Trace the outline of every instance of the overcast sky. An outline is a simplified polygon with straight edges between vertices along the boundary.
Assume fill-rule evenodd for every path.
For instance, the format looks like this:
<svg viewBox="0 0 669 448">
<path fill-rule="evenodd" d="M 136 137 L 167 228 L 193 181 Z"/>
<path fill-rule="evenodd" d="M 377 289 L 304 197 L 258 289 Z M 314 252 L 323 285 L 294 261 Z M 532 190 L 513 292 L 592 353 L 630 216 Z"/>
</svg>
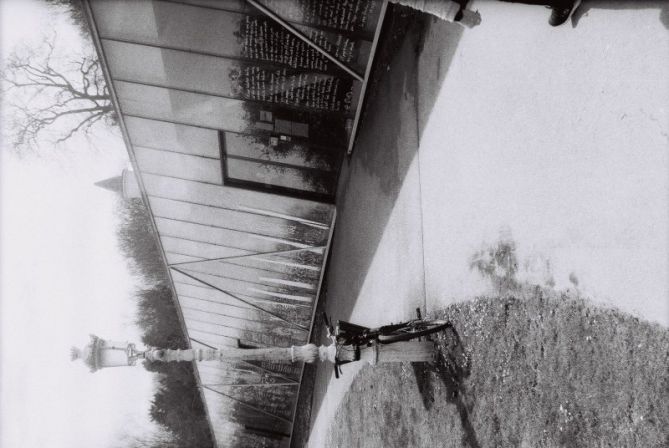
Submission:
<svg viewBox="0 0 669 448">
<path fill-rule="evenodd" d="M 87 344 L 89 332 L 108 339 L 139 341 L 139 331 L 134 325 L 134 293 L 138 283 L 131 276 L 117 246 L 115 234 L 114 194 L 94 186 L 94 182 L 119 174 L 127 163 L 127 153 L 118 132 L 98 132 L 94 139 L 96 148 L 91 148 L 86 139 L 77 139 L 47 156 L 19 159 L 10 152 L 3 135 L 1 157 L 0 212 L 1 382 L 1 447 L 122 447 L 125 435 L 141 434 L 152 428 L 147 414 L 152 392 L 152 377 L 141 366 L 104 370 L 91 374 L 82 363 L 69 361 L 70 346 Z M 23 0 L 1 0 L 0 9 L 3 59 L 18 43 L 39 42 L 41 37 L 35 30 L 57 29 L 59 47 L 73 49 L 81 45 L 76 31 L 65 18 L 39 2 Z"/>
</svg>

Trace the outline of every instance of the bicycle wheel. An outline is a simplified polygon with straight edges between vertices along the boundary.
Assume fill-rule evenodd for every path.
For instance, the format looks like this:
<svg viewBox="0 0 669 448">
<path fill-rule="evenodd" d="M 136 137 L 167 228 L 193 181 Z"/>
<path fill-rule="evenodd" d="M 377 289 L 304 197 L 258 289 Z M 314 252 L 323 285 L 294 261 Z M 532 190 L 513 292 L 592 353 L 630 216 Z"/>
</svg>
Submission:
<svg viewBox="0 0 669 448">
<path fill-rule="evenodd" d="M 450 322 L 445 320 L 422 320 L 418 321 L 407 322 L 403 327 L 396 328 L 389 332 L 383 332 L 377 336 L 380 343 L 384 343 L 384 344 L 401 341 L 405 341 L 436 333 L 453 326 Z"/>
</svg>

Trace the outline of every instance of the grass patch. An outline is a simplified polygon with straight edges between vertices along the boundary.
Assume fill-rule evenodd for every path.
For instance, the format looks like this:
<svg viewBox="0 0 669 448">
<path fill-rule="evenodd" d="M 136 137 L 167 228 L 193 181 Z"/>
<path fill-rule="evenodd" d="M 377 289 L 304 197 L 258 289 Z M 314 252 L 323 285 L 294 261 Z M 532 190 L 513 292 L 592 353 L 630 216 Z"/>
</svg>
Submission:
<svg viewBox="0 0 669 448">
<path fill-rule="evenodd" d="M 408 446 L 475 447 L 641 446 L 646 447 L 669 447 L 669 330 L 614 310 L 599 308 L 579 298 L 537 287 L 527 287 L 501 298 L 480 298 L 474 301 L 452 305 L 434 317 L 446 317 L 454 323 L 457 332 L 439 335 L 440 362 L 433 366 L 400 364 L 364 368 L 354 381 L 333 422 L 328 447 L 404 447 Z"/>
</svg>

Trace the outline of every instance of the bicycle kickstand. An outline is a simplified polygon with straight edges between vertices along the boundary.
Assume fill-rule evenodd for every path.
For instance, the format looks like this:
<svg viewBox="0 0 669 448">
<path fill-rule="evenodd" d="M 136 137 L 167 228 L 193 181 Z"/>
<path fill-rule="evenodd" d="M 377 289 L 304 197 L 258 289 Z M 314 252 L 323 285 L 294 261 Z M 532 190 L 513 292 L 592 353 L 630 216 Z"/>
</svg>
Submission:
<svg viewBox="0 0 669 448">
<path fill-rule="evenodd" d="M 417 319 L 422 320 L 422 314 L 420 308 L 421 307 L 417 307 L 416 310 Z M 418 341 L 422 341 L 425 339 L 422 337 L 417 338 Z"/>
</svg>

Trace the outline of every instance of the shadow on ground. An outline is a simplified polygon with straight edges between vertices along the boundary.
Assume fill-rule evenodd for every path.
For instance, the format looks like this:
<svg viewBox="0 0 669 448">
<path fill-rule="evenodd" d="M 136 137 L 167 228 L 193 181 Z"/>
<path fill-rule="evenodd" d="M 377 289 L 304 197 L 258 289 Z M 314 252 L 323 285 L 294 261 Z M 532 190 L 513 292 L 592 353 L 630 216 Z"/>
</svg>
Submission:
<svg viewBox="0 0 669 448">
<path fill-rule="evenodd" d="M 333 239 L 331 251 L 333 255 L 327 275 L 334 280 L 326 297 L 320 299 L 328 303 L 336 302 L 336 310 L 329 310 L 331 315 L 341 319 L 349 317 L 385 230 L 410 166 L 418 151 L 419 135 L 429 116 L 462 34 L 462 27 L 438 20 L 409 8 L 395 6 L 390 8 L 370 78 L 357 140 L 350 158 L 345 162 L 340 176 L 337 194 L 337 231 Z M 436 34 L 441 45 L 424 49 L 425 36 L 429 33 Z M 427 66 L 430 70 L 420 71 L 422 66 Z"/>
<path fill-rule="evenodd" d="M 362 115 L 358 136 L 352 155 L 344 164 L 339 180 L 336 205 L 338 214 L 326 279 L 328 287 L 320 297 L 316 316 L 323 310 L 336 319 L 349 319 L 398 197 L 409 168 L 418 150 L 418 135 L 432 108 L 462 33 L 461 27 L 434 19 L 408 8 L 390 5 L 375 60 Z M 319 367 L 307 366 L 301 390 L 291 446 L 302 447 L 308 441 L 311 414 L 315 415 L 320 407 L 324 389 L 332 376 L 332 370 L 329 366 Z M 425 33 L 434 33 L 444 37 L 438 47 L 423 49 Z M 316 319 L 312 341 L 321 343 L 320 329 L 323 325 Z M 421 57 L 430 73 L 419 73 Z M 412 294 L 422 302 L 424 294 L 422 290 Z M 421 85 L 419 99 L 418 86 L 419 78 Z"/>
<path fill-rule="evenodd" d="M 417 387 L 426 411 L 430 411 L 435 404 L 435 389 L 437 380 L 445 389 L 446 402 L 455 406 L 464 432 L 462 441 L 463 445 L 473 448 L 480 448 L 475 429 L 472 424 L 469 415 L 474 405 L 474 396 L 468 392 L 465 383 L 466 378 L 470 375 L 470 370 L 464 347 L 456 330 L 450 327 L 445 332 L 445 339 L 441 345 L 440 343 L 436 361 L 432 364 L 422 363 L 411 363 Z"/>
</svg>

